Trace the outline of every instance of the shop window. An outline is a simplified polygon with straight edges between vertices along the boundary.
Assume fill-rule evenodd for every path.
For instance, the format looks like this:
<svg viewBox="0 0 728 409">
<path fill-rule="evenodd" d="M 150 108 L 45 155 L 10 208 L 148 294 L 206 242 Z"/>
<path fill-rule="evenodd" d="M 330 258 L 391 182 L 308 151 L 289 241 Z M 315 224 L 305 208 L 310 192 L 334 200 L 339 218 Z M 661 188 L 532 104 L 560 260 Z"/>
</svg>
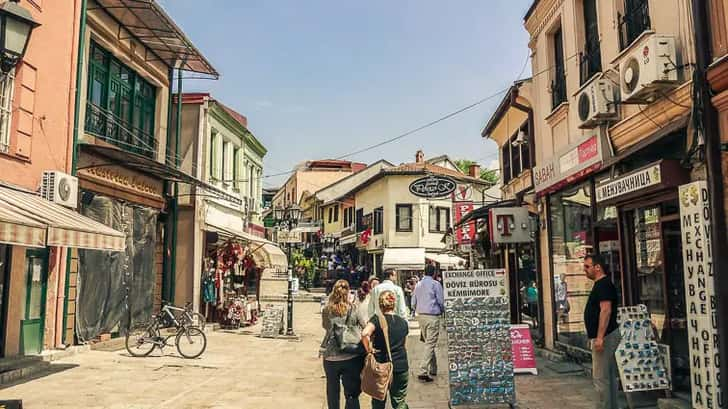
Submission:
<svg viewBox="0 0 728 409">
<path fill-rule="evenodd" d="M 378 208 L 373 211 L 373 234 L 382 234 L 383 232 L 383 227 L 384 211 L 382 207 Z"/>
<path fill-rule="evenodd" d="M 551 225 L 550 240 L 553 264 L 552 268 L 557 332 L 557 341 L 586 350 L 589 346 L 583 320 L 583 312 L 592 284 L 583 271 L 583 258 L 593 252 L 591 184 L 587 182 L 551 195 L 549 199 L 549 208 Z"/>
<path fill-rule="evenodd" d="M 396 232 L 413 232 L 413 222 L 412 218 L 413 212 L 413 208 L 411 204 L 396 204 Z"/>
<path fill-rule="evenodd" d="M 450 208 L 444 207 L 435 207 L 431 206 L 429 214 L 429 231 L 433 233 L 445 233 L 450 226 Z"/>
<path fill-rule="evenodd" d="M 0 152 L 5 153 L 9 152 L 12 111 L 12 104 L 14 88 L 14 69 L 8 73 L 0 83 Z"/>
</svg>

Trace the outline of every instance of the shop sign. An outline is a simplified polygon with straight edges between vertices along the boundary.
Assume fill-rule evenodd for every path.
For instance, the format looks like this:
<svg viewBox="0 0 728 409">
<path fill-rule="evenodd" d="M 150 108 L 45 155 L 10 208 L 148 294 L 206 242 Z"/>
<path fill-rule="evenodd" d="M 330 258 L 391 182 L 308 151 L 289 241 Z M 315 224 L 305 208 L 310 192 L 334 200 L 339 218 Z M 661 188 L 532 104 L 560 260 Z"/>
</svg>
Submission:
<svg viewBox="0 0 728 409">
<path fill-rule="evenodd" d="M 489 224 L 491 241 L 498 244 L 505 243 L 528 243 L 533 241 L 531 234 L 531 221 L 529 217 L 529 213 L 527 207 L 502 207 L 489 209 Z"/>
<path fill-rule="evenodd" d="M 450 407 L 481 407 L 493 404 L 508 404 L 512 407 L 515 402 L 515 386 L 510 325 L 510 312 L 505 270 L 479 270 L 443 271 L 446 328 L 448 333 L 449 401 Z"/>
<path fill-rule="evenodd" d="M 567 182 L 576 176 L 582 176 L 595 169 L 600 164 L 602 157 L 598 134 L 593 134 L 573 145 L 572 145 L 552 160 L 541 165 L 533 168 L 533 175 L 535 188 L 536 192 L 541 192 L 551 187 L 560 182 Z"/>
<path fill-rule="evenodd" d="M 476 228 L 474 220 L 470 221 L 457 228 L 455 232 L 457 243 L 459 245 L 469 244 L 475 241 Z M 459 223 L 465 215 L 469 213 L 474 209 L 474 205 L 472 201 L 467 201 L 463 202 L 454 202 L 454 208 L 455 224 Z"/>
<path fill-rule="evenodd" d="M 414 196 L 425 198 L 439 198 L 447 196 L 454 192 L 457 185 L 455 181 L 448 177 L 436 175 L 430 175 L 416 180 L 409 185 L 409 190 Z"/>
<path fill-rule="evenodd" d="M 645 168 L 625 175 L 617 179 L 599 184 L 596 188 L 596 201 L 601 202 L 609 200 L 631 193 L 653 186 L 659 185 L 662 181 L 661 163 L 656 163 Z"/>
<path fill-rule="evenodd" d="M 287 243 L 294 244 L 301 243 L 301 233 L 295 230 L 291 231 L 283 230 L 279 230 L 277 233 L 277 241 L 280 243 Z"/>
<path fill-rule="evenodd" d="M 79 171 L 79 176 L 94 180 L 131 192 L 146 196 L 151 196 L 157 198 L 162 197 L 162 186 L 161 182 L 151 180 L 140 175 L 135 175 L 122 171 L 105 167 L 92 167 Z"/>
<path fill-rule="evenodd" d="M 534 344 L 532 339 L 529 325 L 525 324 L 520 324 L 516 325 L 511 325 L 510 334 L 514 368 L 514 373 L 529 373 L 534 375 L 538 375 Z"/>
<path fill-rule="evenodd" d="M 680 211 L 688 327 L 688 332 L 691 362 L 692 400 L 691 407 L 698 409 L 709 409 L 723 407 L 723 398 L 720 393 L 720 378 L 717 321 L 717 314 L 712 264 L 710 204 L 707 181 L 699 181 L 680 186 L 679 191 Z"/>
</svg>

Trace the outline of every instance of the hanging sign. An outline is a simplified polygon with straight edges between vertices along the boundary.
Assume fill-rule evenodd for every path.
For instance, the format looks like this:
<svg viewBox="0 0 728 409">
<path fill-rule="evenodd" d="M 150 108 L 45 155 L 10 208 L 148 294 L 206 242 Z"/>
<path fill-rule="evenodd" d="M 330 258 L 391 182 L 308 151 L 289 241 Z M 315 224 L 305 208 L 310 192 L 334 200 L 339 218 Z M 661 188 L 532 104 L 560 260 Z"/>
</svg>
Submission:
<svg viewBox="0 0 728 409">
<path fill-rule="evenodd" d="M 465 223 L 456 229 L 455 233 L 458 245 L 468 245 L 475 241 L 476 229 L 475 220 Z M 463 202 L 453 202 L 455 223 L 457 225 L 464 218 L 462 217 L 471 212 L 474 208 L 473 201 L 465 201 Z"/>
<path fill-rule="evenodd" d="M 717 313 L 715 296 L 711 244 L 709 191 L 706 181 L 699 181 L 680 186 L 679 191 L 681 230 L 688 326 L 688 332 L 691 362 L 692 398 L 691 407 L 698 409 L 711 409 L 724 407 L 721 394 L 718 349 Z"/>
<path fill-rule="evenodd" d="M 436 175 L 430 175 L 416 180 L 411 183 L 408 190 L 415 196 L 425 198 L 441 198 L 449 195 L 454 192 L 457 186 L 456 182 L 452 179 L 448 177 Z"/>
<path fill-rule="evenodd" d="M 515 405 L 515 388 L 513 354 L 511 339 L 509 301 L 506 281 L 507 277 L 505 270 L 490 270 L 442 271 L 443 276 L 448 346 L 450 401 L 451 407 L 464 407 L 469 408 L 500 404 Z"/>
<path fill-rule="evenodd" d="M 521 324 L 517 325 L 512 325 L 510 331 L 510 336 L 512 347 L 514 370 L 515 373 L 529 373 L 534 375 L 538 375 L 534 344 L 531 335 L 530 326 L 526 324 Z"/>
</svg>

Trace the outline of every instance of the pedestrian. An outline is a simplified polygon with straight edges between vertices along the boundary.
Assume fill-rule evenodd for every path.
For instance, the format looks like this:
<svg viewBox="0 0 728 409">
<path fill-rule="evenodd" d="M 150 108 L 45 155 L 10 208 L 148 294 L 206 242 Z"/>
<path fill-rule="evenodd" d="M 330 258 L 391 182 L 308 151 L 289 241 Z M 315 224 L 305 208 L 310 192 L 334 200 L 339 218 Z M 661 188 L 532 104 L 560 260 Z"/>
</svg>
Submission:
<svg viewBox="0 0 728 409">
<path fill-rule="evenodd" d="M 534 328 L 538 328 L 538 290 L 535 281 L 531 281 L 530 286 L 526 290 L 526 297 L 528 304 L 528 309 Z"/>
<path fill-rule="evenodd" d="M 406 306 L 411 306 L 411 302 L 413 293 L 415 286 L 415 284 L 411 276 L 410 278 L 408 278 L 405 284 L 403 291 L 404 291 L 405 299 Z"/>
<path fill-rule="evenodd" d="M 397 296 L 393 291 L 387 290 L 380 293 L 378 300 L 379 314 L 373 316 L 362 332 L 362 343 L 367 353 L 374 353 L 376 361 L 381 363 L 390 362 L 390 359 L 383 330 L 380 321 L 380 317 L 386 320 L 388 329 L 389 347 L 393 369 L 393 377 L 389 389 L 389 393 L 392 409 L 409 409 L 406 400 L 409 368 L 406 347 L 406 340 L 409 332 L 408 321 L 394 313 L 398 302 Z M 372 399 L 372 409 L 384 409 L 387 401 Z"/>
<path fill-rule="evenodd" d="M 442 285 L 432 278 L 435 274 L 435 267 L 429 264 L 425 269 L 425 276 L 415 287 L 412 299 L 412 308 L 416 313 L 416 317 L 420 327 L 421 337 L 425 343 L 425 352 L 419 370 L 418 379 L 424 382 L 433 382 L 432 376 L 436 376 L 438 371 L 436 356 L 438 342 L 441 323 L 441 317 L 444 311 L 444 297 Z"/>
<path fill-rule="evenodd" d="M 368 313 L 370 290 L 370 286 L 368 281 L 364 281 L 361 285 L 357 293 L 358 302 L 357 307 L 357 313 L 359 317 L 361 322 L 366 323 L 369 319 Z"/>
<path fill-rule="evenodd" d="M 322 324 L 326 332 L 324 339 L 321 345 L 324 360 L 323 364 L 326 377 L 326 384 L 328 409 L 340 409 L 340 388 L 343 383 L 345 402 L 345 409 L 360 409 L 359 396 L 361 392 L 361 385 L 360 374 L 364 365 L 364 356 L 342 352 L 334 334 L 334 324 L 345 326 L 354 320 L 357 326 L 364 327 L 356 313 L 354 307 L 349 301 L 350 286 L 345 280 L 338 280 L 334 285 L 332 292 L 328 299 L 328 303 L 322 312 Z"/>
<path fill-rule="evenodd" d="M 584 321 L 588 337 L 592 343 L 592 356 L 594 384 L 600 395 L 600 400 L 596 407 L 604 409 L 618 409 L 617 395 L 618 391 L 618 376 L 615 353 L 620 342 L 617 319 L 618 294 L 616 288 L 606 273 L 604 262 L 599 255 L 590 255 L 584 258 L 584 270 L 588 279 L 592 280 L 594 284 L 587 301 L 584 313 Z"/>
<path fill-rule="evenodd" d="M 404 293 L 403 289 L 398 285 L 393 282 L 397 279 L 397 273 L 395 269 L 388 268 L 384 272 L 384 280 L 377 286 L 372 288 L 372 297 L 370 298 L 369 309 L 369 315 L 372 317 L 380 312 L 378 300 L 382 292 L 387 291 L 391 291 L 395 294 L 396 298 L 395 314 L 406 320 L 408 316 L 408 308 L 406 305 Z"/>
</svg>

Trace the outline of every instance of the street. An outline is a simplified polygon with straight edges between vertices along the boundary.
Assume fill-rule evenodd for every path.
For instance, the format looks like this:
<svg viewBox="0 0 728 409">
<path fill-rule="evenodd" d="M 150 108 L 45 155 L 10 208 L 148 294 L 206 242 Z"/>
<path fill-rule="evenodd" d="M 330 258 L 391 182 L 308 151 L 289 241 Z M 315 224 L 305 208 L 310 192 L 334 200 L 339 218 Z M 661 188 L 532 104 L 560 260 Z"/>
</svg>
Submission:
<svg viewBox="0 0 728 409">
<path fill-rule="evenodd" d="M 182 408 L 208 409 L 237 408 L 268 409 L 290 407 L 301 409 L 325 409 L 325 387 L 321 362 L 317 357 L 318 348 L 323 332 L 320 325 L 319 305 L 313 303 L 296 303 L 296 330 L 302 339 L 298 342 L 257 337 L 259 326 L 233 331 L 208 332 L 208 350 L 197 360 L 180 359 L 173 347 L 166 349 L 163 356 L 157 351 L 149 358 L 132 358 L 124 350 L 113 352 L 91 351 L 52 364 L 58 371 L 0 390 L 1 399 L 22 399 L 26 409 L 65 408 L 113 409 Z M 583 376 L 560 376 L 550 373 L 537 376 L 518 375 L 517 391 L 520 408 L 545 408 L 575 409 L 592 407 L 594 401 L 590 382 Z M 426 385 L 419 382 L 411 375 L 408 401 L 412 409 L 438 409 L 447 407 L 447 379 L 441 375 L 433 384 Z M 408 344 L 412 371 L 416 368 L 421 350 L 416 329 L 411 332 Z M 439 360 L 445 360 L 445 344 L 441 343 Z M 362 408 L 369 408 L 369 398 L 361 397 Z"/>
</svg>

